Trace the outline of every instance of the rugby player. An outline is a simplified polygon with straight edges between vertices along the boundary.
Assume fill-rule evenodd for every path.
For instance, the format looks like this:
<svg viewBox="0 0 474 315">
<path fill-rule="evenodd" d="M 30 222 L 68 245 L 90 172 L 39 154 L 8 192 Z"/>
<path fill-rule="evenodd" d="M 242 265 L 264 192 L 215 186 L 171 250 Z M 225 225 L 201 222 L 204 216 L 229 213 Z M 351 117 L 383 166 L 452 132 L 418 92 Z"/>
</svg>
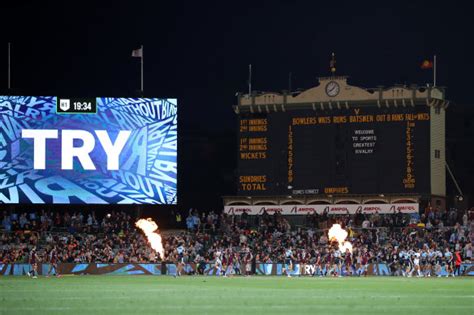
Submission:
<svg viewBox="0 0 474 315">
<path fill-rule="evenodd" d="M 290 273 L 293 269 L 293 263 L 295 259 L 295 258 L 293 255 L 292 247 L 290 245 L 289 247 L 285 252 L 285 262 L 284 266 L 282 270 L 282 274 L 286 273 L 287 275 L 287 277 L 291 277 Z"/>
<path fill-rule="evenodd" d="M 242 274 L 241 269 L 240 258 L 238 253 L 233 253 L 233 259 L 234 263 L 233 264 L 234 268 L 234 272 L 236 275 L 240 275 Z"/>
<path fill-rule="evenodd" d="M 417 277 L 421 277 L 422 276 L 420 268 L 420 255 L 421 257 L 420 251 L 419 251 L 415 253 L 414 252 L 412 256 L 413 260 L 413 269 L 410 273 L 410 277 L 415 270 L 417 274 Z"/>
<path fill-rule="evenodd" d="M 252 269 L 252 265 L 253 255 L 249 248 L 247 246 L 244 252 L 243 262 L 244 264 L 244 272 L 245 276 L 250 276 L 251 271 Z"/>
<path fill-rule="evenodd" d="M 450 251 L 448 247 L 446 247 L 444 255 L 444 261 L 447 274 L 446 277 L 449 277 L 449 275 L 452 275 L 454 278 L 453 262 L 454 261 L 452 252 Z"/>
<path fill-rule="evenodd" d="M 179 243 L 179 245 L 176 249 L 177 255 L 177 270 L 175 276 L 181 276 L 185 263 L 184 259 L 185 249 L 182 243 Z"/>
<path fill-rule="evenodd" d="M 455 268 L 453 273 L 453 277 L 456 276 L 456 273 L 459 277 L 461 275 L 461 271 L 460 269 L 462 262 L 462 260 L 461 255 L 459 250 L 456 250 L 454 255 L 455 257 Z"/>
<path fill-rule="evenodd" d="M 31 271 L 27 272 L 28 276 L 32 276 L 33 279 L 36 279 L 38 275 L 37 266 L 38 268 L 37 264 L 39 260 L 39 258 L 36 251 L 36 246 L 33 246 L 29 254 L 29 263 L 31 267 Z"/>
<path fill-rule="evenodd" d="M 315 263 L 315 267 L 314 271 L 313 276 L 319 275 L 319 277 L 322 277 L 323 275 L 322 260 L 322 256 L 320 252 L 316 251 L 315 256 L 316 256 Z"/>
<path fill-rule="evenodd" d="M 442 275 L 443 254 L 440 250 L 436 250 L 435 253 L 435 264 L 434 269 L 435 267 L 435 274 L 438 276 L 436 277 L 441 277 Z"/>
<path fill-rule="evenodd" d="M 231 274 L 234 270 L 234 256 L 231 248 L 228 248 L 226 251 L 225 256 L 226 266 L 224 274 L 224 277 L 227 277 L 231 275 Z"/>
<path fill-rule="evenodd" d="M 349 276 L 353 274 L 352 269 L 352 255 L 348 248 L 346 250 L 344 258 L 346 274 L 346 276 Z M 341 270 L 341 274 L 342 276 L 342 272 Z"/>
<path fill-rule="evenodd" d="M 334 265 L 333 263 L 334 276 L 337 276 L 342 277 L 342 254 L 340 250 L 338 249 L 337 248 L 334 252 L 333 257 L 334 255 Z"/>
<path fill-rule="evenodd" d="M 324 275 L 326 276 L 331 275 L 333 271 L 332 266 L 334 261 L 333 250 L 331 249 L 332 250 L 328 250 L 325 256 L 325 260 L 324 258 L 325 264 L 325 271 Z"/>
<path fill-rule="evenodd" d="M 49 254 L 49 263 L 50 263 L 48 272 L 47 273 L 46 277 L 49 277 L 52 271 L 54 270 L 54 274 L 56 277 L 60 277 L 60 275 L 58 271 L 58 262 L 57 249 L 54 245 Z"/>
<path fill-rule="evenodd" d="M 220 276 L 221 275 L 222 267 L 223 267 L 222 260 L 222 256 L 221 258 L 222 252 L 219 250 L 218 249 L 215 253 L 215 262 L 216 276 Z"/>
</svg>

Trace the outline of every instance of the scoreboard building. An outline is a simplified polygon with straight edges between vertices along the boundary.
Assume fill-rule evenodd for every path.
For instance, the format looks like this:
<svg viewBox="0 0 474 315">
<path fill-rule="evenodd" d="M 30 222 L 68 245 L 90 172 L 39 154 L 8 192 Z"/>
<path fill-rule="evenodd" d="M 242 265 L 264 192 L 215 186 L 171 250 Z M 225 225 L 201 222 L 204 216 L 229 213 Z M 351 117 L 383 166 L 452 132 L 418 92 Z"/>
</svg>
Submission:
<svg viewBox="0 0 474 315">
<path fill-rule="evenodd" d="M 250 214 L 279 211 L 285 214 L 302 214 L 326 211 L 340 213 L 361 211 L 385 213 L 402 212 L 418 212 L 420 206 L 430 202 L 434 207 L 444 208 L 446 192 L 445 153 L 445 110 L 449 104 L 441 87 L 426 87 L 397 85 L 389 88 L 366 89 L 349 85 L 345 76 L 319 78 L 319 85 L 298 93 L 274 92 L 239 94 L 234 110 L 237 115 L 238 141 L 237 145 L 238 167 L 236 179 L 237 196 L 224 197 L 225 212 L 232 213 L 246 212 Z"/>
</svg>

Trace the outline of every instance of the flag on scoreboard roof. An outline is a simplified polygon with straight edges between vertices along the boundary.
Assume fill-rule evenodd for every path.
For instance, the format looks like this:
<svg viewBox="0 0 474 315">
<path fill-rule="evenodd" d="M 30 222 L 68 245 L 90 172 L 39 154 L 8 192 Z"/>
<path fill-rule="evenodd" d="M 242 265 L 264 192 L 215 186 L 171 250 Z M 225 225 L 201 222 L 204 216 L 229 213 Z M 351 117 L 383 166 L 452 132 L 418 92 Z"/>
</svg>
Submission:
<svg viewBox="0 0 474 315">
<path fill-rule="evenodd" d="M 433 68 L 433 62 L 429 60 L 424 60 L 421 65 L 421 68 L 424 69 L 429 69 Z"/>
<path fill-rule="evenodd" d="M 143 47 L 142 47 L 138 49 L 132 50 L 132 55 L 130 56 L 135 57 L 141 57 L 139 58 L 143 57 Z"/>
</svg>

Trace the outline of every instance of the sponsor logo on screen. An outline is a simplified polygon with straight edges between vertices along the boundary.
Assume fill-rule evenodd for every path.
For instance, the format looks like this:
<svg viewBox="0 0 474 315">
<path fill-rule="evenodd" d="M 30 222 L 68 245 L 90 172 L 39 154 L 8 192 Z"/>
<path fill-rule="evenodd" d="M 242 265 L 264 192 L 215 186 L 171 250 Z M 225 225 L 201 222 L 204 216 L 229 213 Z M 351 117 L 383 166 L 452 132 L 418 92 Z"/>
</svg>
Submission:
<svg viewBox="0 0 474 315">
<path fill-rule="evenodd" d="M 68 111 L 70 108 L 70 100 L 68 99 L 60 99 L 59 106 L 61 111 Z"/>
</svg>

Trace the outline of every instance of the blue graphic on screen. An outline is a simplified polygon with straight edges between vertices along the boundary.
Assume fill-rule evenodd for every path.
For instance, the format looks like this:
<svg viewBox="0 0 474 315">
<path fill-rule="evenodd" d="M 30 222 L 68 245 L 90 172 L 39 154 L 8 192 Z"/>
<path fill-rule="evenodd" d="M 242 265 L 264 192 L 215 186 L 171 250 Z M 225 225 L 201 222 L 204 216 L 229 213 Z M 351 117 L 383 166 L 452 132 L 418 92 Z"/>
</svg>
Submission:
<svg viewBox="0 0 474 315">
<path fill-rule="evenodd" d="M 97 114 L 56 114 L 57 97 L 7 96 L 0 96 L 0 203 L 73 204 L 177 204 L 177 99 L 142 98 L 96 98 Z"/>
</svg>

